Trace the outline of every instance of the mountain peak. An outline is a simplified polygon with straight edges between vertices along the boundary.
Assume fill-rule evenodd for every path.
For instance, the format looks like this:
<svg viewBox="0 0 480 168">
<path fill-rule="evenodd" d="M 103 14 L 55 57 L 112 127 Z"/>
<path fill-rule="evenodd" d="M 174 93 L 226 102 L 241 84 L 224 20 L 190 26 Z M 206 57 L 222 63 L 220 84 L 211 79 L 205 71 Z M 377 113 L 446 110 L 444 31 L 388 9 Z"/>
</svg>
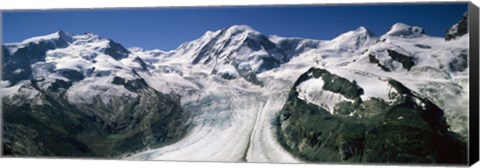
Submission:
<svg viewBox="0 0 480 168">
<path fill-rule="evenodd" d="M 465 12 L 459 22 L 453 25 L 447 32 L 445 36 L 445 40 L 451 40 L 464 35 L 468 33 L 468 12 Z"/>
<path fill-rule="evenodd" d="M 354 29 L 354 32 L 357 32 L 357 34 L 362 34 L 366 36 L 374 36 L 376 35 L 365 27 L 363 26 L 358 27 L 355 31 Z"/>
<path fill-rule="evenodd" d="M 49 34 L 41 36 L 33 37 L 25 40 L 20 43 L 22 43 L 26 44 L 31 43 L 38 43 L 41 41 L 50 41 L 63 40 L 66 42 L 68 42 L 72 40 L 72 36 L 68 33 L 62 30 L 61 30 L 54 33 Z"/>
<path fill-rule="evenodd" d="M 62 35 L 67 35 L 67 33 L 65 31 L 61 30 L 60 30 L 56 32 L 57 34 Z"/>
<path fill-rule="evenodd" d="M 257 32 L 254 29 L 247 25 L 233 25 L 229 27 L 225 30 L 232 32 Z"/>
<path fill-rule="evenodd" d="M 362 26 L 361 26 L 356 29 L 342 34 L 335 38 L 331 41 L 332 45 L 331 47 L 338 50 L 343 51 L 353 51 L 363 47 L 372 43 L 378 38 L 366 28 Z"/>
<path fill-rule="evenodd" d="M 261 34 L 249 26 L 247 25 L 234 25 L 223 29 L 222 30 L 223 34 L 230 36 L 235 36 L 241 34 Z"/>
<path fill-rule="evenodd" d="M 63 40 L 68 42 L 71 41 L 72 41 L 72 36 L 71 34 L 66 32 L 62 30 L 59 31 L 55 33 L 59 34 L 58 35 L 59 39 L 63 39 Z"/>
<path fill-rule="evenodd" d="M 375 35 L 366 28 L 367 27 L 361 26 L 357 28 L 357 29 L 349 31 L 340 35 L 333 40 L 334 42 L 336 38 L 337 40 L 341 39 L 349 38 L 366 37 L 371 37 Z"/>
<path fill-rule="evenodd" d="M 359 27 L 354 31 L 359 32 L 368 32 L 368 29 L 366 27 L 362 26 Z"/>
<path fill-rule="evenodd" d="M 392 25 L 392 26 L 386 34 L 388 36 L 407 37 L 417 37 L 422 35 L 425 34 L 424 28 L 416 26 L 412 26 L 404 23 L 399 22 Z"/>
<path fill-rule="evenodd" d="M 191 47 L 196 44 L 196 43 L 201 44 L 207 43 L 213 40 L 213 41 L 217 41 L 219 39 L 228 39 L 233 38 L 238 39 L 244 37 L 245 34 L 261 34 L 250 27 L 251 26 L 245 25 L 231 25 L 233 26 L 225 27 L 223 28 L 218 30 L 212 31 L 207 31 L 198 39 L 190 42 L 184 43 L 179 47 L 176 49 L 180 48 Z"/>
<path fill-rule="evenodd" d="M 83 34 L 75 36 L 78 38 L 83 39 L 101 39 L 101 37 L 97 34 L 90 32 L 84 32 Z"/>
</svg>

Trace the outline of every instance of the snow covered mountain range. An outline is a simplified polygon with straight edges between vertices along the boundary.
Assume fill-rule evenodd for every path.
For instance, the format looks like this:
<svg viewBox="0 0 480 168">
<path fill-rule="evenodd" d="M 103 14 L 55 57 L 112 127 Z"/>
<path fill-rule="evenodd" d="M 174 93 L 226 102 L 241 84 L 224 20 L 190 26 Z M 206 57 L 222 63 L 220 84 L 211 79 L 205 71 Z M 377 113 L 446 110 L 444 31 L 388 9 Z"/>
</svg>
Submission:
<svg viewBox="0 0 480 168">
<path fill-rule="evenodd" d="M 395 24 L 383 35 L 377 36 L 363 27 L 344 33 L 331 40 L 289 38 L 263 34 L 246 25 L 236 25 L 216 31 L 209 31 L 199 38 L 170 51 L 127 48 L 116 42 L 92 33 L 74 35 L 61 31 L 48 35 L 30 38 L 21 42 L 3 45 L 3 77 L 1 85 L 4 121 L 3 128 L 3 152 L 8 155 L 39 156 L 123 157 L 129 159 L 277 162 L 325 161 L 330 162 L 424 162 L 465 163 L 469 97 L 468 36 L 465 17 L 450 29 L 445 38 L 429 36 L 423 28 L 402 23 Z M 428 143 L 450 146 L 437 150 Z M 393 142 L 381 148 L 378 143 Z M 445 157 L 446 153 L 454 154 L 458 157 Z M 407 146 L 412 143 L 425 146 Z"/>
</svg>

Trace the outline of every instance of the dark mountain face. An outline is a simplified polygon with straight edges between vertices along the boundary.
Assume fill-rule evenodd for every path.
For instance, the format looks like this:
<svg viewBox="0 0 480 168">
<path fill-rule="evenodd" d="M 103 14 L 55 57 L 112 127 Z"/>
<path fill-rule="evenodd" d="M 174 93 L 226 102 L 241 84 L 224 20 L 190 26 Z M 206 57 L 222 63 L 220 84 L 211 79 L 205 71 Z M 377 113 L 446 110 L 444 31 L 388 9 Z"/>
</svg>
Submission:
<svg viewBox="0 0 480 168">
<path fill-rule="evenodd" d="M 396 61 L 401 63 L 403 68 L 409 70 L 415 65 L 414 58 L 413 58 L 409 56 L 404 55 L 393 50 L 387 50 L 388 53 L 391 58 Z"/>
<path fill-rule="evenodd" d="M 3 44 L 2 46 L 2 53 L 3 59 L 10 59 L 11 56 L 9 52 L 5 46 Z"/>
<path fill-rule="evenodd" d="M 295 155 L 308 161 L 321 162 L 357 162 L 380 163 L 446 163 L 465 164 L 467 160 L 466 155 L 467 151 L 466 144 L 459 140 L 457 136 L 449 131 L 441 109 L 426 99 L 420 97 L 397 81 L 389 79 L 388 84 L 396 91 L 391 93 L 389 102 L 378 98 L 373 98 L 363 101 L 359 97 L 362 93 L 361 88 L 353 82 L 330 73 L 326 70 L 312 68 L 301 76 L 291 90 L 284 106 L 280 113 L 277 124 L 279 140 L 283 147 Z M 335 81 L 324 84 L 323 89 L 343 95 L 355 101 L 344 101 L 336 104 L 332 112 L 298 98 L 296 86 L 306 80 L 320 77 L 325 81 Z"/>
<path fill-rule="evenodd" d="M 458 50 L 454 53 L 458 56 L 449 63 L 449 69 L 453 72 L 461 72 L 467 69 L 468 67 L 468 50 Z"/>
<path fill-rule="evenodd" d="M 3 99 L 4 108 L 3 143 L 3 154 L 9 156 L 50 156 L 63 157 L 67 156 L 78 157 L 115 157 L 133 152 L 137 152 L 149 147 L 157 147 L 168 144 L 184 136 L 188 129 L 189 114 L 180 105 L 178 95 L 166 95 L 154 90 L 144 83 L 142 79 L 131 81 L 119 78 L 115 84 L 122 85 L 139 95 L 135 97 L 130 96 L 114 97 L 107 103 L 103 102 L 100 98 L 95 98 L 92 103 L 74 104 L 68 101 L 65 92 L 68 87 L 44 90 L 40 89 L 37 81 L 31 80 L 28 85 L 21 86 L 25 89 L 29 89 L 41 92 L 32 99 L 26 96 L 18 95 Z M 61 80 L 66 85 L 71 84 Z"/>
<path fill-rule="evenodd" d="M 144 71 L 148 71 L 149 67 L 145 62 L 144 60 L 139 57 L 136 57 L 133 61 L 139 64 L 141 68 L 135 70 Z"/>
<path fill-rule="evenodd" d="M 31 64 L 41 61 L 45 61 L 46 53 L 48 50 L 63 48 L 67 47 L 69 42 L 73 39 L 63 31 L 57 32 L 58 38 L 50 40 L 43 40 L 36 42 L 31 42 L 20 48 L 19 48 L 13 53 L 8 54 L 8 52 L 4 46 L 3 47 L 4 53 L 7 53 L 3 59 L 3 80 L 8 80 L 12 86 L 13 85 L 22 80 L 27 80 L 33 77 L 32 73 Z"/>
<path fill-rule="evenodd" d="M 464 35 L 467 33 L 468 33 L 468 13 L 464 13 L 464 14 L 461 20 L 456 24 L 451 27 L 447 32 L 445 36 L 445 40 L 451 40 Z"/>
<path fill-rule="evenodd" d="M 106 47 L 104 53 L 111 56 L 112 57 L 117 60 L 124 59 L 122 58 L 127 58 L 130 52 L 120 44 L 113 41 L 114 40 L 109 40 L 109 44 L 107 48 Z"/>
<path fill-rule="evenodd" d="M 445 38 L 446 41 L 452 40 L 458 37 L 460 37 L 468 33 L 468 14 L 466 11 L 463 16 L 461 20 L 450 28 L 447 32 Z M 465 70 L 468 66 L 468 50 L 459 50 L 461 51 L 456 51 L 455 54 L 458 55 L 452 62 L 450 62 L 448 66 L 451 71 L 456 72 L 460 72 Z"/>
<path fill-rule="evenodd" d="M 379 67 L 384 71 L 389 72 L 391 71 L 388 67 L 381 64 L 379 60 L 378 60 L 374 54 L 369 54 L 369 62 L 372 63 L 376 64 Z"/>
<path fill-rule="evenodd" d="M 2 46 L 2 63 L 3 63 L 2 67 L 3 67 L 7 64 L 4 64 L 11 59 L 11 56 L 9 52 L 5 46 L 3 44 Z M 4 78 L 5 73 L 4 73 L 2 75 L 4 79 L 5 77 Z M 3 71 L 5 71 L 4 69 Z"/>
<path fill-rule="evenodd" d="M 336 65 L 322 56 L 324 47 L 330 44 L 320 45 L 320 41 L 294 38 L 280 38 L 265 35 L 240 27 L 233 27 L 238 29 L 234 31 L 226 29 L 211 37 L 189 43 L 173 52 L 147 55 L 144 62 L 143 55 L 135 55 L 116 42 L 99 38 L 95 35 L 71 36 L 64 32 L 58 32 L 59 38 L 24 45 L 13 53 L 9 53 L 4 45 L 4 78 L 13 85 L 23 81 L 21 86 L 8 87 L 18 93 L 8 95 L 2 101 L 4 109 L 3 154 L 10 156 L 30 156 L 121 157 L 127 154 L 171 144 L 184 137 L 193 125 L 189 122 L 203 119 L 191 114 L 197 109 L 220 110 L 223 114 L 208 116 L 209 126 L 216 127 L 215 123 L 234 108 L 218 109 L 197 108 L 225 101 L 216 101 L 217 93 L 205 93 L 199 90 L 209 90 L 210 84 L 217 84 L 223 88 L 243 90 L 220 98 L 232 98 L 223 106 L 239 106 L 237 96 L 253 90 L 250 85 L 238 85 L 222 80 L 201 72 L 202 79 L 186 69 L 200 64 L 212 69 L 211 74 L 230 80 L 241 77 L 254 84 L 263 86 L 265 82 L 294 82 L 289 79 L 276 79 L 276 68 L 300 55 L 306 58 L 280 68 L 295 71 L 306 66 L 313 66 L 307 61 L 319 54 L 333 69 Z M 386 80 L 394 92 L 389 93 L 389 99 L 376 98 L 362 99 L 368 88 L 363 88 L 354 81 L 325 69 L 312 68 L 297 79 L 286 100 L 276 120 L 277 138 L 281 145 L 294 156 L 303 160 L 319 162 L 420 163 L 466 163 L 466 144 L 449 131 L 442 110 L 430 101 L 404 86 L 401 82 L 390 79 Z M 385 62 L 383 57 L 401 64 L 403 68 L 411 72 L 422 66 L 414 52 L 399 50 L 394 47 L 385 49 L 381 55 L 375 52 L 369 53 L 366 65 L 377 66 L 394 75 L 397 67 Z M 303 82 L 319 78 L 323 80 L 320 90 L 346 98 L 330 108 L 321 103 L 329 103 L 328 97 L 318 105 L 299 98 L 300 93 L 297 89 Z M 335 54 L 356 54 L 359 49 L 373 44 L 373 36 L 365 29 L 365 33 L 354 31 L 352 36 L 340 36 L 327 50 Z M 409 26 L 404 24 L 396 24 L 387 35 L 408 38 L 426 38 L 423 28 Z M 456 58 L 446 65 L 452 72 L 468 69 L 468 49 L 448 49 Z M 47 63 L 45 57 L 47 51 L 68 47 L 79 45 L 74 51 L 54 51 L 60 56 L 79 54 L 79 63 L 62 59 Z M 92 87 L 80 87 L 90 95 L 90 91 L 97 92 L 91 101 L 72 101 L 68 95 L 79 83 L 87 85 L 93 83 Z M 164 82 L 178 90 L 185 89 L 186 95 L 168 94 L 152 89 L 156 82 Z M 165 65 L 153 64 L 163 61 L 154 57 L 182 56 L 187 53 L 186 61 L 174 65 L 171 69 L 160 69 L 171 65 L 166 58 Z M 123 88 L 112 92 L 123 91 L 133 94 L 112 95 L 107 101 L 103 99 L 109 88 Z M 262 94 L 272 94 L 270 90 L 261 90 L 275 87 L 255 87 L 254 91 Z M 437 47 L 433 44 L 415 44 L 419 48 L 427 50 Z M 157 71 L 175 71 L 179 76 L 172 78 L 166 73 L 153 74 Z M 180 102 L 180 96 L 186 96 L 187 103 L 183 107 Z M 356 69 L 358 73 L 377 73 L 362 69 Z M 256 74 L 272 69 L 260 79 Z M 195 86 L 191 88 L 182 85 L 191 81 Z M 93 48 L 80 46 L 94 42 Z M 305 55 L 301 55 L 311 49 L 320 49 Z M 160 79 L 154 79 L 147 75 L 160 75 Z M 256 142 L 251 141 L 252 150 Z M 434 70 L 448 74 L 430 66 Z M 222 65 L 227 71 L 221 71 Z M 265 104 L 263 108 L 272 108 Z M 211 76 L 215 82 L 209 81 Z M 75 98 L 85 100 L 80 96 Z"/>
<path fill-rule="evenodd" d="M 30 43 L 23 47 L 18 49 L 13 53 L 11 53 L 11 56 L 4 57 L 3 68 L 3 80 L 8 80 L 11 85 L 15 85 L 18 81 L 30 79 L 32 78 L 32 73 L 31 64 L 41 61 L 45 61 L 46 52 L 49 50 L 59 48 L 64 48 L 68 46 L 68 42 L 63 39 L 64 38 L 60 38 L 52 41 L 41 41 L 37 43 Z"/>
<path fill-rule="evenodd" d="M 32 69 L 32 65 L 41 66 L 45 64 L 46 53 L 51 50 L 65 48 L 69 46 L 73 38 L 64 32 L 60 31 L 57 38 L 32 42 L 18 48 L 11 56 L 3 45 L 4 55 L 3 77 L 13 85 L 21 81 L 25 81 L 19 88 L 17 94 L 3 98 L 3 154 L 9 156 L 99 157 L 116 157 L 148 148 L 162 146 L 173 142 L 184 136 L 188 129 L 190 116 L 180 105 L 180 96 L 175 94 L 164 94 L 157 91 L 152 88 L 132 69 L 135 79 L 126 79 L 117 76 L 113 77 L 112 85 L 122 87 L 136 95 L 112 96 L 108 102 L 103 101 L 100 94 L 95 96 L 91 102 L 73 102 L 69 100 L 67 92 L 71 90 L 72 86 L 89 78 L 107 78 L 117 72 L 113 71 L 97 70 L 93 67 L 85 73 L 70 68 L 38 68 Z M 100 51 L 118 60 L 129 57 L 130 52 L 121 45 L 109 39 L 108 46 Z M 133 61 L 141 66 L 140 70 L 147 71 L 147 65 L 142 59 L 138 58 Z M 45 71 L 42 78 L 33 78 L 33 71 Z M 50 76 L 57 76 L 57 79 L 49 79 Z"/>
</svg>

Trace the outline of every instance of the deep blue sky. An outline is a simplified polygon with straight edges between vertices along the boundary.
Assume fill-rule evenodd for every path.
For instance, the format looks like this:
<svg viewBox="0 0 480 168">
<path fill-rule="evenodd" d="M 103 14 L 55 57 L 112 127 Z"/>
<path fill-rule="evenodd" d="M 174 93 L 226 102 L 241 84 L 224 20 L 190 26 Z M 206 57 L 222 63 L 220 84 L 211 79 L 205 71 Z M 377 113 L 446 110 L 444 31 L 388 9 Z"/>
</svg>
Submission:
<svg viewBox="0 0 480 168">
<path fill-rule="evenodd" d="M 236 24 L 247 24 L 261 33 L 289 37 L 298 37 L 327 40 L 335 37 L 344 32 L 363 26 L 378 35 L 384 34 L 394 23 L 399 22 L 424 27 L 427 33 L 436 36 L 444 36 L 445 32 L 454 24 L 459 21 L 463 13 L 467 11 L 467 3 L 443 3 L 441 4 L 410 4 L 404 5 L 392 4 L 346 5 L 298 6 L 228 7 L 174 8 L 101 9 L 89 10 L 61 10 L 47 11 L 43 10 L 23 11 L 5 11 L 2 14 L 3 43 L 18 42 L 30 37 L 48 34 L 61 30 L 75 34 L 80 34 L 86 32 L 93 32 L 103 37 L 110 38 L 128 47 L 138 46 L 147 49 L 160 49 L 167 50 L 174 49 L 182 43 L 196 39 L 208 30 L 216 30 Z"/>
</svg>

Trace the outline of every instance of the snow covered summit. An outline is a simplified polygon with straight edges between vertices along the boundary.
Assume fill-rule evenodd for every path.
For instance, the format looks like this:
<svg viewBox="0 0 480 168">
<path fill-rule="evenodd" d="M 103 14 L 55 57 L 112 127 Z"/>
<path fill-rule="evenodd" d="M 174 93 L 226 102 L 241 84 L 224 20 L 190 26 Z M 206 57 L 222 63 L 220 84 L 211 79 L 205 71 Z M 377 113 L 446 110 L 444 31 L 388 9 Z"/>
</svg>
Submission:
<svg viewBox="0 0 480 168">
<path fill-rule="evenodd" d="M 401 22 L 394 24 L 390 29 L 385 35 L 386 36 L 405 37 L 412 38 L 416 37 L 420 37 L 421 35 L 425 34 L 424 28 L 421 27 L 408 25 L 404 23 L 399 23 Z"/>
<path fill-rule="evenodd" d="M 422 28 L 401 23 L 397 23 L 386 33 L 378 37 L 363 27 L 346 32 L 330 40 L 307 39 L 263 34 L 246 25 L 236 25 L 213 31 L 209 31 L 197 39 L 180 45 L 177 49 L 169 51 L 127 48 L 116 42 L 92 33 L 74 35 L 60 31 L 49 35 L 31 38 L 19 43 L 7 44 L 2 48 L 5 54 L 3 78 L 1 82 L 2 96 L 6 111 L 4 120 L 9 131 L 4 137 L 29 147 L 26 152 L 19 150 L 16 142 L 5 145 L 13 153 L 26 153 L 34 155 L 64 155 L 121 157 L 135 153 L 131 158 L 142 159 L 218 161 L 291 162 L 301 162 L 310 159 L 331 158 L 344 161 L 356 161 L 361 158 L 349 152 L 367 148 L 348 148 L 367 143 L 382 144 L 384 139 L 353 141 L 357 135 L 350 126 L 358 131 L 361 139 L 370 128 L 399 123 L 403 126 L 420 126 L 416 133 L 423 136 L 429 125 L 417 125 L 425 122 L 440 128 L 429 133 L 453 132 L 465 138 L 468 129 L 464 124 L 469 110 L 463 106 L 468 103 L 468 35 L 461 35 L 447 41 L 442 37 L 427 36 Z M 422 144 L 429 136 L 417 143 L 411 143 L 407 129 L 392 130 L 392 136 L 401 136 L 402 144 Z M 297 152 L 314 151 L 317 158 L 305 158 Z M 419 114 L 435 111 L 433 118 L 425 120 Z M 283 131 L 287 141 L 282 146 L 279 131 Z M 369 128 L 358 126 L 357 121 L 366 122 Z M 39 138 L 44 145 L 33 145 Z M 444 115 L 450 128 L 443 124 Z M 62 148 L 53 152 L 57 144 Z"/>
<path fill-rule="evenodd" d="M 355 30 L 349 31 L 337 37 L 330 41 L 331 44 L 332 42 L 332 48 L 337 50 L 341 52 L 342 51 L 347 51 L 352 52 L 357 51 L 360 49 L 371 45 L 377 41 L 378 37 L 377 37 L 365 27 L 361 26 Z"/>
</svg>

